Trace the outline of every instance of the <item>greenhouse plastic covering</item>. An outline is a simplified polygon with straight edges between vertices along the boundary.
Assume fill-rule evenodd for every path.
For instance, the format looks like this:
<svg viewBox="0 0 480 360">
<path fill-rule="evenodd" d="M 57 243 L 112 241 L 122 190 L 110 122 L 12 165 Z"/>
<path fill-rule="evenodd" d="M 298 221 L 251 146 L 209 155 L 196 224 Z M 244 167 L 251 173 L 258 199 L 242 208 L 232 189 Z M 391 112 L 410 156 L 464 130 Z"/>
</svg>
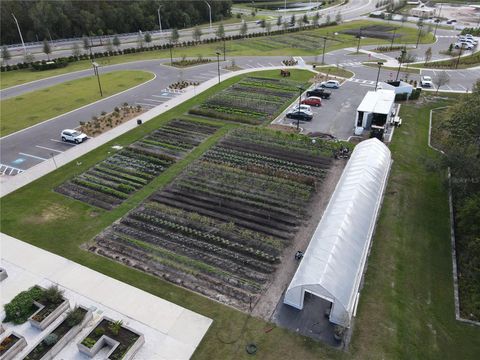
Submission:
<svg viewBox="0 0 480 360">
<path fill-rule="evenodd" d="M 374 138 L 359 143 L 355 148 L 343 172 L 320 222 L 317 227 L 301 262 L 285 294 L 284 303 L 299 309 L 303 308 L 304 295 L 305 291 L 325 299 L 333 303 L 330 315 L 330 322 L 348 327 L 355 309 L 361 280 L 376 222 L 386 185 L 391 163 L 391 155 L 388 147 L 378 140 Z"/>
</svg>

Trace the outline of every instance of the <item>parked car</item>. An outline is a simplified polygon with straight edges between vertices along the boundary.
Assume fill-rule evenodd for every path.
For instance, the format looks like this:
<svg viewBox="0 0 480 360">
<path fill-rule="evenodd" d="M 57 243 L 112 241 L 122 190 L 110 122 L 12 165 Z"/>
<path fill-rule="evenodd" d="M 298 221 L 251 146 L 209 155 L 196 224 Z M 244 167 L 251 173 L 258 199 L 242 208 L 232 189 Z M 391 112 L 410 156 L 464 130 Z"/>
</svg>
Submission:
<svg viewBox="0 0 480 360">
<path fill-rule="evenodd" d="M 421 87 L 429 87 L 429 88 L 433 87 L 433 85 L 432 78 L 429 76 L 422 76 L 421 79 L 420 83 Z"/>
<path fill-rule="evenodd" d="M 306 94 L 307 97 L 313 97 L 311 96 L 319 97 L 323 99 L 329 99 L 332 93 L 325 90 L 322 88 L 315 88 L 315 89 L 307 91 Z"/>
<path fill-rule="evenodd" d="M 310 105 L 301 104 L 299 107 L 299 105 L 293 106 L 295 107 L 291 109 L 290 112 L 300 110 L 313 115 L 313 113 Z"/>
<path fill-rule="evenodd" d="M 337 89 L 341 86 L 340 85 L 339 81 L 335 80 L 327 80 L 329 81 L 322 82 L 320 85 L 320 87 L 325 88 L 333 88 Z"/>
<path fill-rule="evenodd" d="M 474 44 L 473 44 L 469 42 L 458 42 L 456 43 L 455 43 L 454 47 L 457 49 L 463 48 L 465 50 L 472 50 L 474 48 Z"/>
<path fill-rule="evenodd" d="M 303 100 L 302 99 L 302 104 L 306 104 L 311 106 L 320 107 L 321 105 L 321 98 L 316 96 L 312 96 L 307 98 Z"/>
<path fill-rule="evenodd" d="M 77 144 L 81 143 L 88 139 L 87 135 L 78 131 L 70 129 L 66 129 L 61 132 L 61 140 L 64 142 L 68 141 L 73 142 Z"/>
<path fill-rule="evenodd" d="M 451 19 L 446 22 L 448 24 L 452 24 L 456 22 L 456 19 Z"/>
<path fill-rule="evenodd" d="M 302 121 L 310 121 L 313 119 L 313 115 L 301 110 L 295 110 L 297 111 L 288 112 L 286 115 L 286 117 L 290 119 L 294 119 Z"/>
</svg>

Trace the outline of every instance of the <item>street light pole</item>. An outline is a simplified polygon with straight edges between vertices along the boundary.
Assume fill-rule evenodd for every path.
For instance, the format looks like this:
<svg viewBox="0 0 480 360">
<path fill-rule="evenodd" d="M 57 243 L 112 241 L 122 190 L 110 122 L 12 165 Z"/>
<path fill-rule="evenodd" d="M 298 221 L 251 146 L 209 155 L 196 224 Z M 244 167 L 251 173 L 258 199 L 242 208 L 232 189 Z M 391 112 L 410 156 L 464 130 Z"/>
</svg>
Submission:
<svg viewBox="0 0 480 360">
<path fill-rule="evenodd" d="M 324 61 L 325 55 L 325 51 L 327 38 L 325 37 L 323 37 L 324 42 L 323 46 L 322 61 L 322 65 L 326 63 Z"/>
<path fill-rule="evenodd" d="M 173 46 L 171 42 L 169 44 L 169 48 L 170 54 L 171 64 L 169 65 L 173 66 L 173 62 L 172 49 Z"/>
<path fill-rule="evenodd" d="M 436 22 L 434 33 L 434 38 L 436 38 L 436 34 L 438 26 L 440 22 L 440 16 L 443 4 L 440 4 L 439 14 L 438 12 L 437 18 L 435 22 Z"/>
<path fill-rule="evenodd" d="M 390 50 L 392 50 L 393 45 L 394 41 L 397 28 L 394 28 L 394 29 L 391 42 L 390 46 Z"/>
<path fill-rule="evenodd" d="M 210 28 L 211 30 L 212 26 L 212 20 L 211 11 L 211 7 L 209 3 L 205 0 L 204 1 L 208 7 L 209 11 Z"/>
<path fill-rule="evenodd" d="M 226 43 L 225 36 L 223 36 L 223 60 L 226 61 Z"/>
<path fill-rule="evenodd" d="M 299 92 L 300 90 L 299 101 L 298 109 L 300 112 L 301 104 L 301 97 L 303 92 L 303 88 L 299 86 L 298 85 Z M 298 132 L 299 129 L 299 125 L 300 119 L 301 118 L 297 117 L 297 126 L 296 128 Z"/>
<path fill-rule="evenodd" d="M 375 91 L 377 90 L 379 77 L 380 73 L 381 66 L 383 65 L 383 62 L 379 62 L 377 63 L 379 67 L 377 75 L 376 83 L 375 87 Z"/>
<path fill-rule="evenodd" d="M 220 83 L 220 53 L 218 52 L 216 52 L 217 57 L 217 61 L 218 75 L 218 83 Z"/>
<path fill-rule="evenodd" d="M 161 6 L 159 6 L 157 10 L 159 25 L 160 34 L 162 31 L 161 17 L 160 12 Z"/>
<path fill-rule="evenodd" d="M 95 62 L 92 62 L 92 64 L 94 71 L 95 76 L 97 77 L 99 89 L 101 97 L 103 97 L 103 93 L 100 81 L 99 72 L 98 70 L 99 64 Z"/>
<path fill-rule="evenodd" d="M 423 26 L 423 24 L 419 24 L 418 26 L 419 28 L 417 40 L 416 44 L 416 48 L 418 48 L 420 38 L 421 34 L 421 30 Z"/>
<path fill-rule="evenodd" d="M 26 48 L 21 31 L 19 25 L 19 24 L 14 14 L 13 13 L 11 14 L 16 24 L 21 41 L 24 50 L 24 54 L 25 58 L 27 56 L 27 52 Z"/>
<path fill-rule="evenodd" d="M 459 64 L 460 58 L 462 54 L 462 51 L 464 47 L 464 45 L 462 42 L 460 48 L 459 53 L 455 67 L 455 69 L 457 69 Z"/>
<path fill-rule="evenodd" d="M 362 33 L 362 29 L 361 27 L 359 33 L 358 38 L 357 49 L 356 53 L 359 53 L 360 44 Z"/>
</svg>

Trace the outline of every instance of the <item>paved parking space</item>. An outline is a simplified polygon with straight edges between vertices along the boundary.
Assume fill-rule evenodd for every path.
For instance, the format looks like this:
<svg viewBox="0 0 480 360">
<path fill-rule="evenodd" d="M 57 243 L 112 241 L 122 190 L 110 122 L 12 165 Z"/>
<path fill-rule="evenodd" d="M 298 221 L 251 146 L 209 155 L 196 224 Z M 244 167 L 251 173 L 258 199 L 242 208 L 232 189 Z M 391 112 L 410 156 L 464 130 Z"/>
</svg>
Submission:
<svg viewBox="0 0 480 360">
<path fill-rule="evenodd" d="M 346 140 L 353 135 L 355 114 L 357 108 L 363 99 L 367 91 L 372 90 L 371 86 L 362 86 L 363 84 L 356 82 L 347 82 L 342 85 L 340 89 L 327 89 L 332 92 L 331 99 L 326 100 L 322 100 L 322 106 L 317 108 L 311 107 L 315 117 L 309 122 L 300 122 L 300 126 L 305 134 L 315 132 L 328 133 L 340 139 Z M 289 124 L 296 125 L 297 121 L 285 118 L 278 123 L 283 124 Z"/>
<path fill-rule="evenodd" d="M 474 84 L 480 77 L 480 69 L 465 69 L 461 70 L 453 71 L 446 70 L 445 73 L 449 76 L 450 81 L 447 85 L 442 86 L 440 90 L 461 91 L 471 91 Z M 431 76 L 435 84 L 435 79 L 442 70 L 421 70 L 421 75 Z"/>
</svg>

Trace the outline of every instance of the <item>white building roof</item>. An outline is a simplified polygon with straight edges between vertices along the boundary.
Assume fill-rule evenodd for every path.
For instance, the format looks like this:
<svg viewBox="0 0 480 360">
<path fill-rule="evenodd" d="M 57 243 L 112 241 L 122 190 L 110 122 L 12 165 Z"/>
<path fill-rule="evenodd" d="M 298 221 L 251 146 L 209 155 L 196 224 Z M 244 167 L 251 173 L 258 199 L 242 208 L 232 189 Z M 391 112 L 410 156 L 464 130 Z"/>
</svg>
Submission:
<svg viewBox="0 0 480 360">
<path fill-rule="evenodd" d="M 306 291 L 331 301 L 333 305 L 329 321 L 348 327 L 354 311 L 364 267 L 387 180 L 391 162 L 390 150 L 379 140 L 372 138 L 357 145 L 339 181 L 321 220 L 318 225 L 301 262 L 285 294 L 284 303 L 299 309 L 303 309 L 304 292 Z"/>
<path fill-rule="evenodd" d="M 357 110 L 359 111 L 375 113 L 380 114 L 389 114 L 395 99 L 395 92 L 392 90 L 386 90 L 380 89 L 376 91 L 368 91 Z"/>
</svg>

